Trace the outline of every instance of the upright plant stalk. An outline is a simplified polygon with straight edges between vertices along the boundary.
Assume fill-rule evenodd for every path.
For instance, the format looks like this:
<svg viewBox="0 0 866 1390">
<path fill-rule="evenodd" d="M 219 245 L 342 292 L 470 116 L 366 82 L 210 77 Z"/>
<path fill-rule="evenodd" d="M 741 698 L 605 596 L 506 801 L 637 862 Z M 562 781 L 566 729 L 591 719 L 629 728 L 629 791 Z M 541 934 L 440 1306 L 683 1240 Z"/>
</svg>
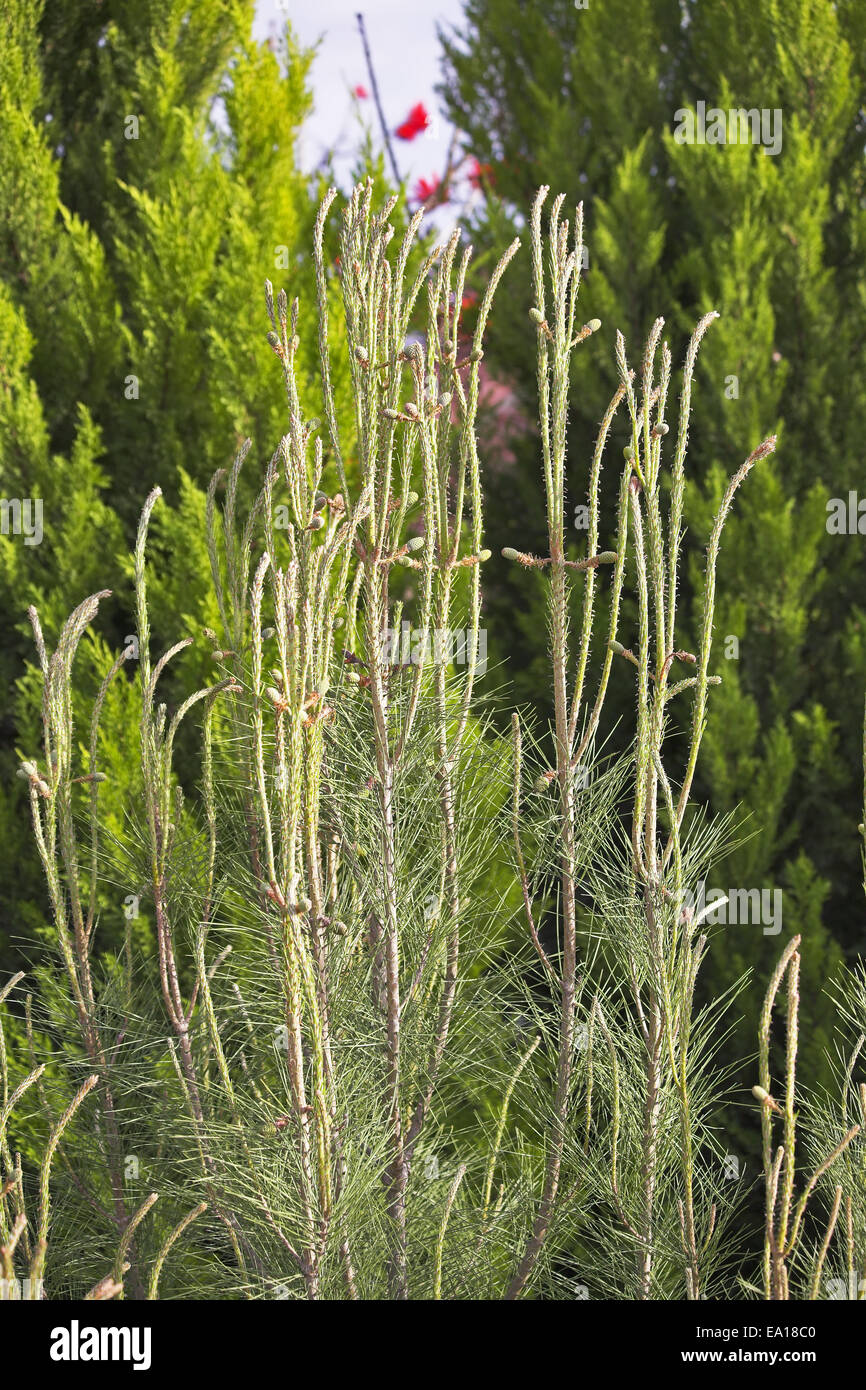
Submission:
<svg viewBox="0 0 866 1390">
<path fill-rule="evenodd" d="M 73 776 L 72 667 L 78 644 L 108 591 L 102 591 L 84 600 L 72 613 L 61 632 L 55 652 L 49 659 L 36 608 L 28 609 L 43 677 L 42 723 L 46 770 L 44 777 L 34 761 L 23 762 L 20 774 L 29 782 L 33 831 L 46 879 L 57 936 L 87 1057 L 101 1082 L 114 1220 L 120 1239 L 129 1221 L 123 1188 L 121 1135 L 93 982 L 91 956 L 96 920 L 96 894 L 98 843 L 98 791 L 104 776 L 97 769 L 99 715 L 108 687 L 125 660 L 126 651 L 116 660 L 101 687 L 94 709 L 90 743 L 90 767 L 85 778 Z M 90 788 L 90 864 L 87 880 L 82 872 L 73 806 L 75 782 L 85 782 Z M 137 1293 L 143 1290 L 135 1265 L 130 1278 Z"/>
<path fill-rule="evenodd" d="M 265 505 L 266 547 L 252 587 L 254 701 L 256 709 L 256 764 L 270 894 L 278 904 L 289 1062 L 308 1229 L 306 1262 L 309 1296 L 317 1294 L 318 1274 L 328 1243 L 334 1205 L 346 1171 L 335 1132 L 336 1106 L 331 1042 L 326 895 L 320 832 L 325 727 L 334 714 L 327 700 L 332 684 L 333 637 L 338 608 L 344 603 L 354 522 L 350 521 L 343 493 L 332 499 L 320 491 L 325 455 L 314 422 L 304 421 L 295 375 L 299 306 L 280 292 L 275 316 L 269 286 L 267 294 L 273 329 L 270 339 L 284 370 L 290 425 L 279 452 L 289 503 L 289 562 L 285 570 L 278 566 L 270 510 L 270 488 Z M 279 665 L 271 673 L 275 685 L 263 688 L 261 608 L 265 573 L 270 573 Z M 277 814 L 274 828 L 267 793 L 260 708 L 268 699 L 273 707 Z M 354 1276 L 346 1231 L 341 1222 L 340 1252 L 350 1297 L 354 1292 Z M 305 1074 L 304 1039 L 313 1063 L 309 1083 Z"/>
<path fill-rule="evenodd" d="M 214 473 L 208 488 L 206 511 L 206 537 L 213 585 L 221 619 L 222 637 L 213 632 L 205 632 L 216 644 L 214 658 L 224 670 L 234 676 L 238 687 L 226 696 L 234 739 L 243 752 L 241 791 L 251 866 L 261 912 L 269 926 L 267 880 L 262 861 L 261 830 L 256 802 L 255 739 L 256 717 L 250 694 L 244 683 L 245 663 L 250 647 L 249 607 L 253 540 L 256 524 L 269 505 L 278 466 L 279 450 L 272 458 L 263 487 L 240 535 L 237 516 L 238 487 L 242 468 L 251 444 L 247 438 L 239 451 L 231 472 L 221 468 Z M 219 527 L 216 499 L 218 487 L 225 481 L 225 499 Z M 272 288 L 268 282 L 266 297 L 271 320 L 276 329 Z M 273 938 L 269 930 L 268 947 L 275 970 L 279 970 Z"/>
<path fill-rule="evenodd" d="M 625 451 L 629 471 L 628 492 L 637 581 L 639 639 L 636 655 L 614 642 L 614 648 L 637 668 L 637 728 L 632 832 L 633 876 L 645 919 L 646 977 L 643 986 L 636 972 L 633 981 L 634 1003 L 646 1053 L 643 1128 L 642 1215 L 639 1231 L 638 1288 L 641 1299 L 651 1298 L 655 1241 L 655 1209 L 662 1100 L 670 1087 L 677 1098 L 681 1139 L 682 1237 L 687 1298 L 700 1298 L 699 1245 L 712 1234 L 713 1211 L 706 1236 L 698 1236 L 694 1203 L 692 1117 L 687 1072 L 694 986 L 706 943 L 690 913 L 683 911 L 682 829 L 705 723 L 707 691 L 719 678 L 709 674 L 715 601 L 715 571 L 722 529 L 737 488 L 757 461 L 774 450 L 774 437 L 760 444 L 731 479 L 714 522 L 707 551 L 700 651 L 695 655 L 679 648 L 676 638 L 676 607 L 685 484 L 685 461 L 694 370 L 699 343 L 716 314 L 711 312 L 698 323 L 686 354 L 667 523 L 662 510 L 661 476 L 663 443 L 670 429 L 665 418 L 671 378 L 671 356 L 666 342 L 661 345 L 661 374 L 655 383 L 656 362 L 664 321 L 657 318 L 647 339 L 637 399 L 622 334 L 617 334 L 617 362 L 631 422 L 631 441 Z M 692 718 L 685 773 L 676 803 L 662 756 L 670 699 L 686 691 L 692 696 Z M 677 662 L 695 665 L 698 674 L 669 683 Z M 659 833 L 660 815 L 668 821 L 667 843 L 662 848 Z"/>
<path fill-rule="evenodd" d="M 135 582 L 141 697 L 140 746 L 148 840 L 150 884 L 154 902 L 160 985 L 164 1007 L 174 1035 L 168 1046 L 194 1127 L 202 1175 L 215 1213 L 226 1229 L 240 1270 L 246 1272 L 247 1259 L 261 1273 L 261 1262 L 239 1220 L 219 1192 L 219 1166 L 210 1142 L 198 1065 L 193 1047 L 192 1024 L 201 987 L 197 984 L 187 1002 L 183 997 L 170 898 L 171 861 L 183 810 L 183 793 L 173 776 L 173 752 L 177 733 L 186 715 L 202 701 L 208 705 L 223 692 L 236 693 L 239 688 L 231 676 L 188 696 L 169 720 L 165 704 L 155 704 L 157 682 L 172 659 L 192 643 L 188 638 L 172 645 L 153 666 L 150 655 L 150 631 L 146 584 L 146 545 L 151 514 L 161 494 L 158 487 L 149 494 L 140 519 L 135 552 Z M 212 884 L 209 879 L 199 921 L 205 923 L 210 910 Z"/>
<path fill-rule="evenodd" d="M 388 222 L 393 200 L 376 216 L 372 210 L 372 188 L 356 189 L 343 215 L 341 233 L 342 288 L 354 389 L 360 474 L 368 507 L 359 541 L 365 611 L 364 632 L 372 715 L 381 844 L 382 919 L 374 927 L 381 934 L 376 961 L 381 960 L 385 1019 L 385 1067 L 384 1100 L 392 1157 L 385 1181 L 391 1238 L 388 1278 L 392 1298 L 408 1297 L 406 1261 L 406 1192 L 408 1179 L 401 1091 L 401 992 L 395 796 L 396 763 L 390 694 L 390 662 L 386 646 L 389 625 L 388 580 L 398 538 L 391 523 L 404 516 L 415 441 L 411 434 L 405 444 L 409 462 L 403 469 L 403 498 L 395 494 L 393 475 L 397 421 L 419 420 L 427 407 L 420 351 L 412 351 L 412 373 L 422 410 L 413 402 L 411 411 L 399 410 L 408 319 L 434 255 L 404 300 L 403 286 L 411 244 L 420 220 L 410 223 L 394 268 L 386 253 L 393 232 Z M 432 568 L 428 562 L 424 576 L 421 621 L 426 630 L 431 614 Z M 405 716 L 404 737 L 409 738 L 417 704 L 412 700 Z M 429 466 L 425 478 L 425 494 L 430 492 Z"/>
<path fill-rule="evenodd" d="M 787 945 L 771 978 L 762 1009 L 759 1028 L 759 1084 L 752 1090 L 761 1107 L 762 1149 L 765 1189 L 765 1222 L 763 1264 L 764 1295 L 766 1300 L 785 1301 L 790 1298 L 789 1265 L 801 1239 L 803 1220 L 812 1193 L 819 1181 L 860 1133 L 860 1125 L 855 1124 L 816 1169 L 795 1202 L 795 1179 L 797 1122 L 796 1101 L 796 1068 L 798 1044 L 800 937 L 796 935 Z M 779 991 L 787 975 L 787 1016 L 785 1058 L 784 1103 L 783 1107 L 773 1098 L 770 1054 L 773 1008 Z M 838 1188 L 813 1275 L 812 1298 L 815 1293 L 839 1211 L 842 1190 Z M 782 1143 L 773 1150 L 773 1128 L 777 1116 L 783 1123 Z"/>
<path fill-rule="evenodd" d="M 460 757 L 474 691 L 480 647 L 481 564 L 491 553 L 483 548 L 483 522 L 480 468 L 475 430 L 484 333 L 498 284 L 519 243 L 513 242 L 492 272 L 480 308 L 467 363 L 459 364 L 460 316 L 472 247 L 466 248 L 454 275 L 458 237 L 456 232 L 448 243 L 437 274 L 428 287 L 427 382 L 435 382 L 442 413 L 426 430 L 421 423 L 422 452 L 432 460 L 431 475 L 437 482 L 436 506 L 427 517 L 434 522 L 435 604 L 435 634 L 451 633 L 454 574 L 459 567 L 470 569 L 469 621 L 464 637 L 467 671 L 456 721 L 452 719 L 446 696 L 447 674 L 445 655 L 436 654 L 434 671 L 441 826 L 443 849 L 444 910 L 442 918 L 446 925 L 446 962 L 437 1022 L 425 1086 L 416 1103 L 406 1139 L 410 1162 L 430 1107 L 451 1024 L 458 981 L 461 907 L 458 858 L 455 770 Z M 465 510 L 468 503 L 470 513 L 468 554 L 459 555 L 466 527 Z M 456 462 L 451 468 L 451 432 L 457 418 Z"/>
<path fill-rule="evenodd" d="M 542 236 L 542 211 L 549 189 L 543 186 L 534 204 L 531 226 L 534 303 L 530 315 L 537 328 L 537 371 L 543 466 L 547 514 L 549 555 L 542 559 L 509 549 L 502 553 L 528 566 L 549 567 L 548 607 L 554 702 L 555 773 L 558 797 L 561 951 L 558 1050 L 555 1091 L 542 1192 L 526 1248 L 507 1290 L 506 1298 L 517 1299 L 531 1276 L 547 1236 L 558 1193 L 573 1066 L 576 980 L 575 833 L 575 743 L 592 632 L 595 569 L 599 563 L 615 564 L 613 622 L 618 605 L 625 545 L 624 514 L 619 539 L 620 551 L 597 554 L 600 465 L 606 437 L 622 393 L 618 391 L 602 422 L 589 481 L 589 553 L 584 561 L 568 561 L 565 551 L 565 466 L 571 361 L 575 348 L 601 326 L 596 319 L 575 330 L 583 245 L 583 211 L 577 207 L 572 243 L 569 223 L 559 221 L 565 197 L 558 196 L 552 206 L 546 244 Z M 574 691 L 570 691 L 569 598 L 569 568 L 585 571 L 584 607 Z M 610 666 L 605 664 L 595 708 L 580 747 L 583 752 L 597 726 Z M 530 909 L 530 930 L 537 939 Z M 521 873 L 527 907 L 525 875 Z"/>
</svg>

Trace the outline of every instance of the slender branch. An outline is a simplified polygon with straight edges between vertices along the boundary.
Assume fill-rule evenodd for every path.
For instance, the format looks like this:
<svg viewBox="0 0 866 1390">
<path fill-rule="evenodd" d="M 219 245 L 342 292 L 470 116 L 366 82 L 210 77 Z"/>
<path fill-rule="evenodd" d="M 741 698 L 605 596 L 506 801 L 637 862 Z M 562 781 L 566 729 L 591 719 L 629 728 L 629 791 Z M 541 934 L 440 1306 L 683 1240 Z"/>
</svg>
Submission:
<svg viewBox="0 0 866 1390">
<path fill-rule="evenodd" d="M 357 12 L 356 18 L 365 56 L 367 68 L 385 146 L 395 182 L 400 185 L 402 181 L 395 157 L 389 129 L 386 122 L 382 105 L 370 48 L 367 36 L 365 22 L 363 13 Z"/>
</svg>

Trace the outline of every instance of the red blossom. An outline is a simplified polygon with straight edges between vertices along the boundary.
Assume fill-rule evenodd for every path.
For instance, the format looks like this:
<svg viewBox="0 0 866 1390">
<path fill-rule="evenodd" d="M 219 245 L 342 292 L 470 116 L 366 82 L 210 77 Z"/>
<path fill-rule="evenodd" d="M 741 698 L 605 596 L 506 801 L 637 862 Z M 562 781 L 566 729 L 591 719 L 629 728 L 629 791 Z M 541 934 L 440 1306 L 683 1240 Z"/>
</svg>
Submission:
<svg viewBox="0 0 866 1390">
<path fill-rule="evenodd" d="M 434 173 L 430 179 L 420 177 L 415 184 L 413 191 L 413 198 L 420 203 L 426 203 L 432 199 L 440 192 L 441 182 L 440 177 Z M 448 200 L 448 194 L 446 189 L 440 200 L 444 202 Z"/>
<path fill-rule="evenodd" d="M 430 119 L 424 104 L 420 102 L 412 107 L 407 118 L 396 130 L 396 135 L 401 139 L 407 141 L 413 140 L 430 126 Z"/>
<path fill-rule="evenodd" d="M 353 88 L 355 97 L 362 100 L 368 99 L 369 93 L 366 87 L 362 84 L 358 84 Z"/>
</svg>

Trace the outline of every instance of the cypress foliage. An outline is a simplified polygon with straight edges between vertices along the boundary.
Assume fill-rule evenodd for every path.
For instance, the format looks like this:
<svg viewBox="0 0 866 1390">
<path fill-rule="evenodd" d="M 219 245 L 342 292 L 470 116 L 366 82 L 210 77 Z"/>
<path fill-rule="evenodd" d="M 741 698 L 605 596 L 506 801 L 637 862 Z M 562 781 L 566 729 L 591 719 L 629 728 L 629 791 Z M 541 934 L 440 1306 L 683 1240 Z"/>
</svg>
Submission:
<svg viewBox="0 0 866 1390">
<path fill-rule="evenodd" d="M 155 528 L 157 613 L 173 613 L 190 634 L 216 622 L 204 541 L 205 489 L 247 435 L 267 450 L 282 432 L 281 395 L 269 349 L 260 332 L 261 286 L 268 276 L 288 278 L 307 303 L 315 294 L 309 253 L 317 197 L 295 161 L 295 139 L 310 104 L 306 81 L 310 58 L 287 33 L 279 45 L 252 41 L 252 2 L 153 0 L 141 5 L 57 6 L 9 0 L 0 19 L 0 497 L 41 506 L 43 535 L 38 545 L 15 533 L 12 515 L 0 538 L 0 589 L 7 633 L 0 656 L 0 678 L 9 692 L 0 733 L 0 828 L 16 871 L 0 907 L 0 957 L 8 963 L 42 921 L 40 874 L 26 836 L 26 798 L 13 774 L 19 755 L 36 734 L 38 712 L 26 607 L 36 602 L 50 641 L 82 595 L 103 587 L 105 573 L 127 572 L 107 607 L 113 651 L 88 638 L 80 654 L 81 699 L 92 698 L 108 665 L 134 629 L 128 558 L 143 497 L 152 485 L 162 486 L 167 504 Z M 119 829 L 136 788 L 127 692 L 116 682 L 107 702 L 102 736 L 113 779 L 108 795 Z M 199 641 L 176 666 L 170 698 L 180 700 L 213 671 L 209 645 Z M 301 387 L 320 410 L 314 342 L 306 340 L 296 366 Z M 348 375 L 338 367 L 334 387 L 338 413 L 347 414 Z M 105 921 L 109 937 L 123 926 L 121 890 Z"/>
</svg>

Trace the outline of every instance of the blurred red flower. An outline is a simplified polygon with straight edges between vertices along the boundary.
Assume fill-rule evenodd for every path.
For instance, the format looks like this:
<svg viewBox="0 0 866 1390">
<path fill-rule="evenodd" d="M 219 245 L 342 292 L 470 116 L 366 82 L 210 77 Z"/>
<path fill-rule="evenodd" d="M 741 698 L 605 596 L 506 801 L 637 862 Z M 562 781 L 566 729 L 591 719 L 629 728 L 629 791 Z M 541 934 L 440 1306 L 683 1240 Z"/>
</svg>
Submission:
<svg viewBox="0 0 866 1390">
<path fill-rule="evenodd" d="M 420 177 L 414 185 L 413 193 L 414 199 L 420 203 L 426 203 L 438 193 L 440 189 L 441 181 L 438 175 L 434 173 L 430 179 Z M 448 201 L 447 189 L 441 201 Z"/>
<path fill-rule="evenodd" d="M 366 99 L 369 97 L 369 93 L 365 86 L 359 84 L 354 87 L 354 95 L 359 99 Z"/>
<path fill-rule="evenodd" d="M 420 102 L 412 107 L 405 121 L 396 128 L 396 134 L 401 140 L 411 141 L 430 126 L 430 119 L 424 104 Z"/>
</svg>

